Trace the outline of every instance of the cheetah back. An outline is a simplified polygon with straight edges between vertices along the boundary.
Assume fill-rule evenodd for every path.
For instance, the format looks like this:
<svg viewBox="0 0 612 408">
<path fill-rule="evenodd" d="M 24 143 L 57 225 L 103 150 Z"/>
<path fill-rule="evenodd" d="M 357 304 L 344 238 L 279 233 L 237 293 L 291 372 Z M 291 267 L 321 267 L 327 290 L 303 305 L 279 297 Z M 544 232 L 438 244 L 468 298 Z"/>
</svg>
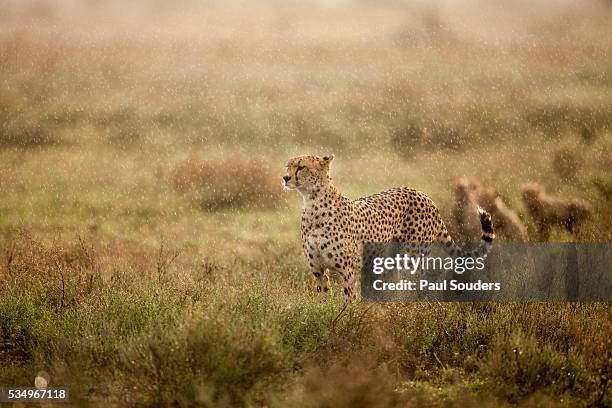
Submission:
<svg viewBox="0 0 612 408">
<path fill-rule="evenodd" d="M 400 187 L 391 189 L 369 196 L 355 200 L 355 218 L 353 228 L 353 235 L 359 242 L 433 242 L 446 232 L 445 227 L 439 212 L 433 201 L 422 192 L 406 187 Z"/>
</svg>

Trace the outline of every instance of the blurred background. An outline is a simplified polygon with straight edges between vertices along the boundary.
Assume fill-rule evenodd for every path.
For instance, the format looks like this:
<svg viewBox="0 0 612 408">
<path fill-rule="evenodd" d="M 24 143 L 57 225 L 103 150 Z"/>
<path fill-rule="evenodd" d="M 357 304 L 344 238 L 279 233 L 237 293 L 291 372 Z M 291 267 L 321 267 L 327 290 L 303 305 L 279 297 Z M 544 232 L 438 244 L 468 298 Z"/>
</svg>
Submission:
<svg viewBox="0 0 612 408">
<path fill-rule="evenodd" d="M 2 1 L 0 32 L 1 84 L 0 88 L 2 229 L 23 224 L 43 228 L 79 228 L 86 224 L 105 232 L 123 226 L 154 228 L 152 220 L 198 216 L 204 211 L 270 207 L 287 202 L 300 205 L 296 195 L 281 195 L 279 179 L 288 158 L 299 153 L 336 154 L 335 173 L 340 190 L 354 196 L 398 185 L 410 185 L 431 195 L 444 209 L 450 202 L 452 181 L 465 174 L 497 190 L 516 211 L 522 212 L 518 191 L 522 182 L 541 182 L 553 193 L 582 196 L 593 201 L 610 200 L 610 129 L 612 124 L 610 3 L 605 1 L 515 1 L 496 4 L 484 1 L 226 1 L 133 1 Z M 606 231 L 599 231 L 591 240 L 610 240 L 609 222 Z M 295 206 L 288 217 L 298 219 Z"/>
<path fill-rule="evenodd" d="M 610 369 L 610 308 L 594 306 L 578 310 L 563 306 L 550 317 L 548 307 L 487 309 L 458 305 L 384 311 L 364 323 L 359 306 L 338 322 L 343 303 L 322 304 L 312 295 L 313 283 L 301 250 L 299 228 L 301 197 L 280 187 L 287 160 L 297 154 L 335 155 L 333 174 L 337 187 L 352 198 L 404 184 L 429 194 L 448 220 L 452 211 L 454 181 L 465 175 L 496 191 L 526 225 L 532 238 L 535 230 L 519 193 L 523 184 L 537 181 L 551 196 L 587 200 L 593 213 L 578 235 L 554 228 L 551 240 L 609 242 L 612 238 L 612 1 L 518 0 L 495 2 L 480 0 L 314 0 L 310 1 L 116 0 L 0 0 L 0 243 L 4 251 L 0 271 L 0 352 L 8 363 L 0 371 L 0 383 L 25 385 L 42 366 L 57 380 L 92 400 L 152 403 L 203 402 L 212 394 L 217 402 L 270 404 L 262 379 L 270 373 L 284 381 L 301 375 L 313 354 L 322 353 L 339 362 L 342 350 L 370 345 L 390 367 L 401 366 L 379 390 L 381 379 L 366 362 L 351 372 L 361 373 L 374 402 L 402 381 L 425 381 L 425 395 L 438 395 L 431 387 L 467 384 L 474 391 L 484 383 L 512 385 L 496 394 L 511 404 L 541 388 L 591 403 L 610 401 L 604 373 Z M 320 392 L 318 361 L 306 377 L 303 393 Z M 503 364 L 516 358 L 516 347 L 525 351 L 525 362 L 515 370 Z M 478 335 L 464 335 L 464 316 L 472 316 Z M 444 336 L 449 316 L 457 316 L 452 335 Z M 207 370 L 178 365 L 178 361 L 199 361 Z M 336 383 L 340 398 L 359 393 Z M 243 361 L 230 370 L 220 355 Z M 413 329 L 394 333 L 397 322 Z M 566 351 L 579 343 L 576 359 Z M 198 337 L 203 326 L 210 337 Z"/>
</svg>

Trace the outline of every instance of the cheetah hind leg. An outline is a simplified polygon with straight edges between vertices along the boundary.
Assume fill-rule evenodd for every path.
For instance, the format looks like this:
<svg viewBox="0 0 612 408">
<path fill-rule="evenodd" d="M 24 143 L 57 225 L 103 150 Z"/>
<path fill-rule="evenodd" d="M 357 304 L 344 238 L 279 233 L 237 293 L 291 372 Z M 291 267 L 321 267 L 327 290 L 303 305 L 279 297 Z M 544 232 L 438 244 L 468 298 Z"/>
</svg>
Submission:
<svg viewBox="0 0 612 408">
<path fill-rule="evenodd" d="M 342 271 L 343 283 L 344 281 L 343 290 L 343 294 L 346 302 L 350 302 L 356 300 L 356 290 L 355 286 L 356 280 L 356 272 L 352 269 Z"/>
<path fill-rule="evenodd" d="M 357 299 L 358 288 L 357 287 L 357 277 L 360 272 L 361 268 L 361 259 L 355 251 L 352 257 L 349 258 L 346 263 L 344 268 L 340 269 L 339 271 L 343 279 L 343 294 L 346 301 L 349 302 Z"/>
<path fill-rule="evenodd" d="M 398 248 L 399 255 L 407 255 L 412 258 L 425 258 L 429 256 L 431 252 L 432 244 L 431 242 L 409 242 L 401 242 Z M 424 269 L 422 264 L 419 264 L 419 271 L 423 271 Z"/>
</svg>

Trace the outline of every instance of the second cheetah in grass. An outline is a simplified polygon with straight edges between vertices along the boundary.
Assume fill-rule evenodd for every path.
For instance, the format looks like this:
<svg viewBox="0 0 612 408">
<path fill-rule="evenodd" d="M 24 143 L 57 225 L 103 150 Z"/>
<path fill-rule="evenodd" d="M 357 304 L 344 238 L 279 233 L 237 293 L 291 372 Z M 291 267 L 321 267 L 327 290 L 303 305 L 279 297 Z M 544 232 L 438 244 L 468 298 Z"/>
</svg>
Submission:
<svg viewBox="0 0 612 408">
<path fill-rule="evenodd" d="M 538 231 L 540 241 L 549 241 L 552 226 L 559 226 L 564 228 L 572 234 L 576 234 L 579 227 L 585 220 L 591 216 L 592 208 L 590 204 L 583 200 L 555 198 L 547 195 L 541 185 L 533 183 L 523 186 L 522 191 L 523 200 L 527 208 L 528 212 L 533 220 Z"/>
</svg>

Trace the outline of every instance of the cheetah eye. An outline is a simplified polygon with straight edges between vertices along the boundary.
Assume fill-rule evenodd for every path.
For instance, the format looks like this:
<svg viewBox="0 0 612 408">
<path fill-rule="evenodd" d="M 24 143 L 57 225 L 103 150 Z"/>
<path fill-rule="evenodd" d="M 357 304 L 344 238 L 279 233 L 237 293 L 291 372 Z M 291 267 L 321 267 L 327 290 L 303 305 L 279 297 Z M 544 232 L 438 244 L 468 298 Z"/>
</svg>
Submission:
<svg viewBox="0 0 612 408">
<path fill-rule="evenodd" d="M 297 167 L 297 171 L 300 171 L 304 169 L 305 167 L 306 166 L 298 165 Z"/>
</svg>

